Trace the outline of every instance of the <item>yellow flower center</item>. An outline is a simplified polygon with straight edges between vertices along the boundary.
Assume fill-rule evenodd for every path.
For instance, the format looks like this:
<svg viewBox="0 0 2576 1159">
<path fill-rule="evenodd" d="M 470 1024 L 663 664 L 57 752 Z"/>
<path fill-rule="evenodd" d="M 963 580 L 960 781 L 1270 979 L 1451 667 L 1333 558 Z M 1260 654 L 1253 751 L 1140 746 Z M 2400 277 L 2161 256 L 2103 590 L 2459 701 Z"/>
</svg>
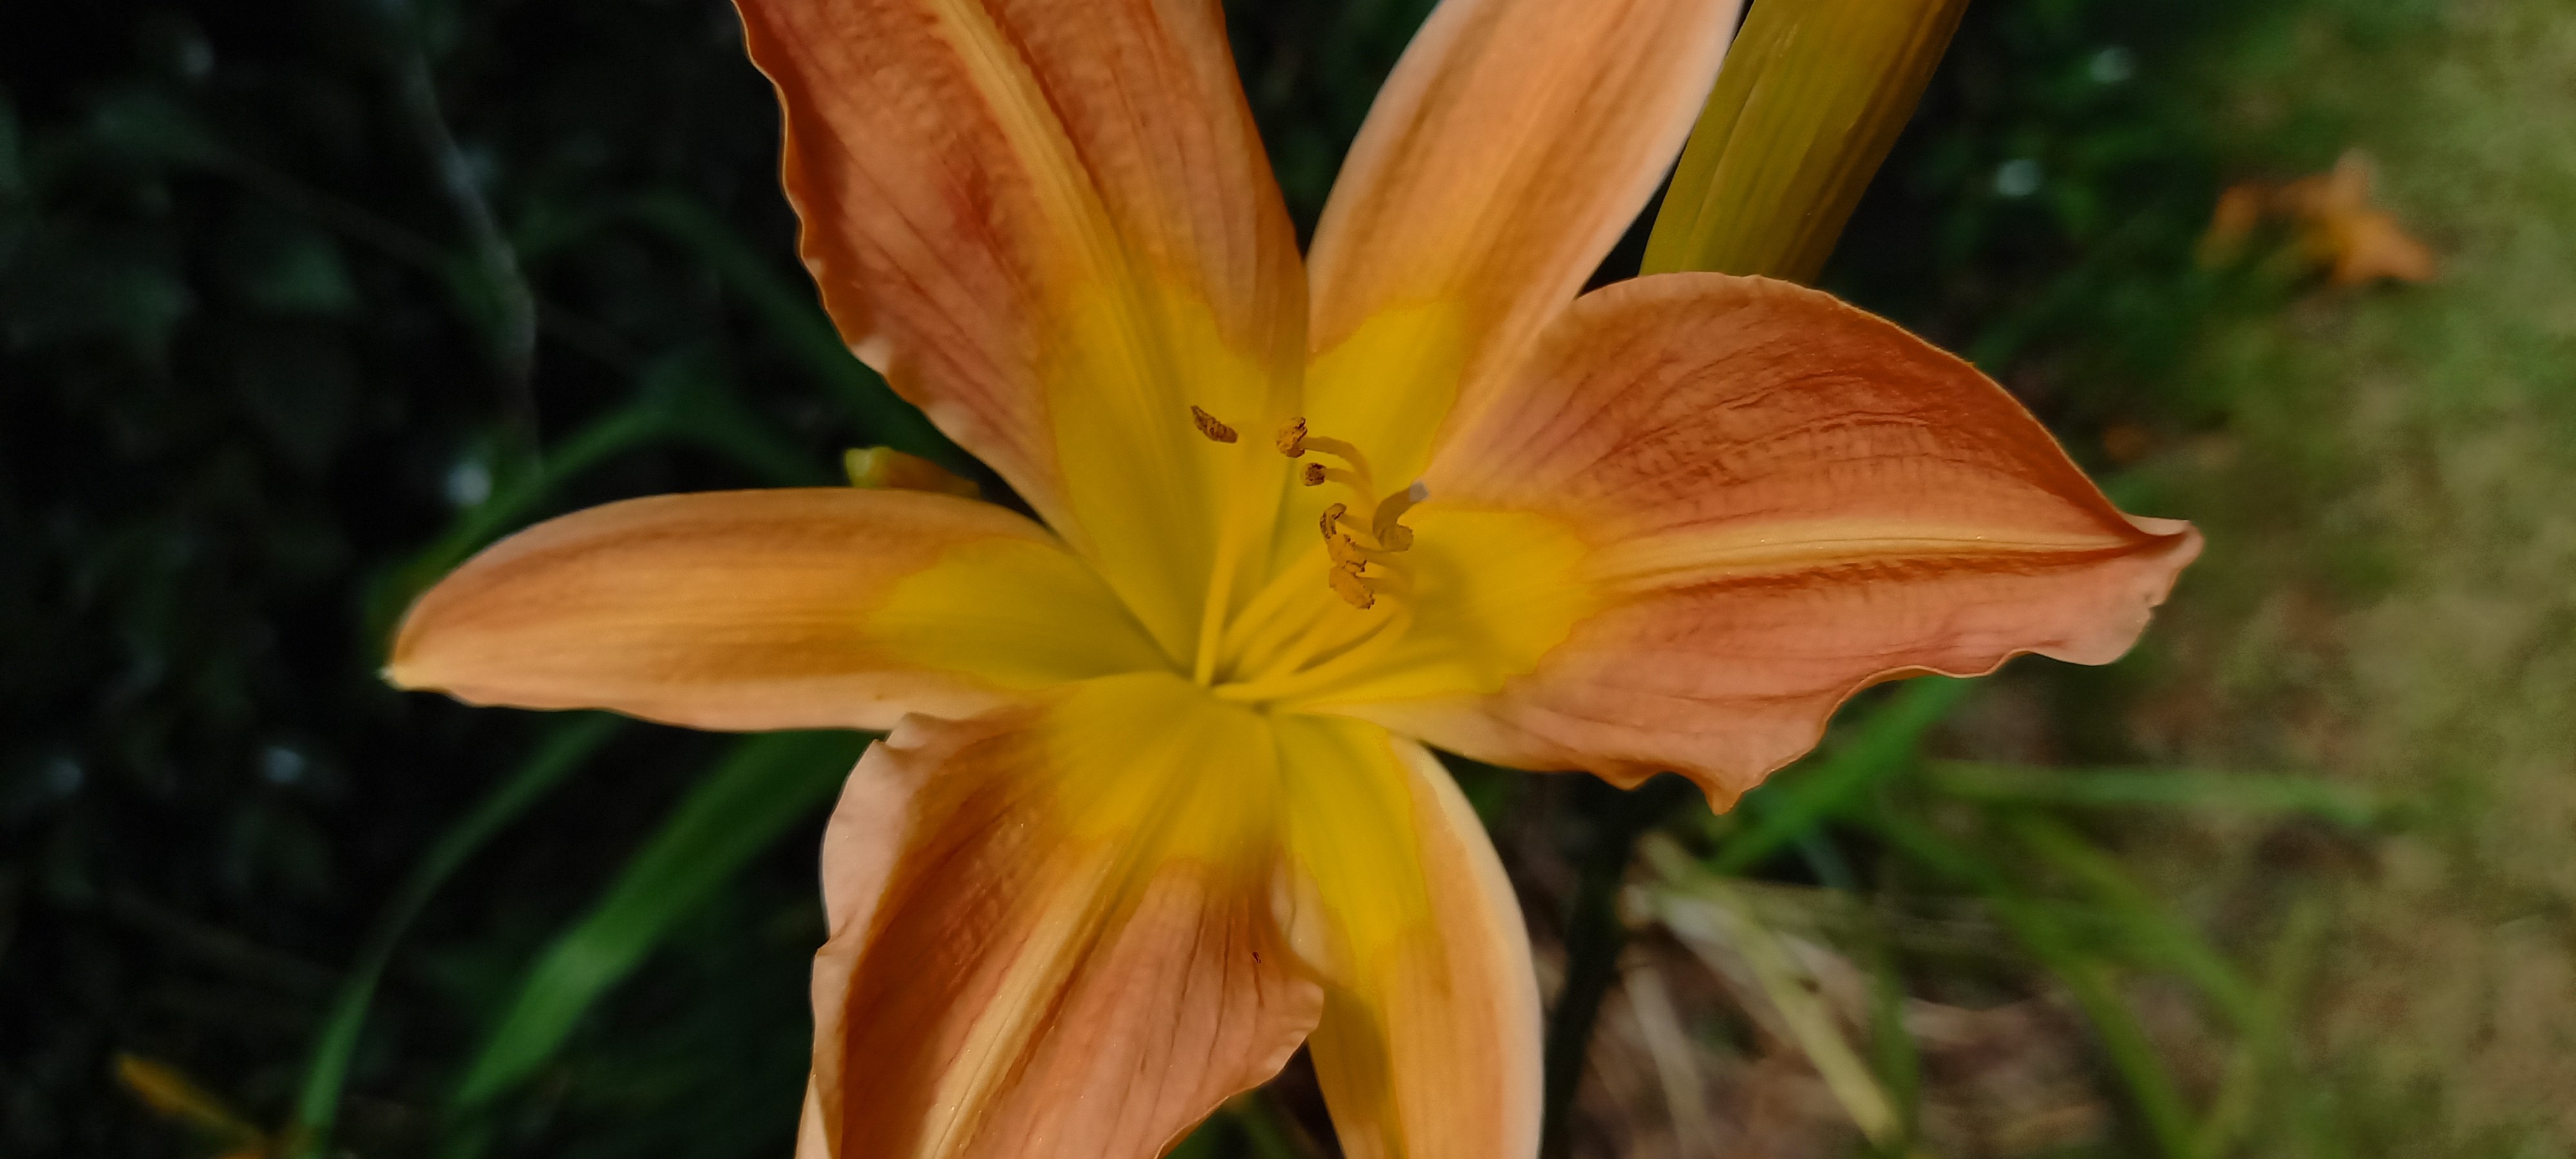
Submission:
<svg viewBox="0 0 2576 1159">
<path fill-rule="evenodd" d="M 1414 544 L 1414 532 L 1401 519 L 1430 495 L 1421 481 L 1381 493 L 1366 455 L 1348 441 L 1309 432 L 1304 419 L 1296 417 L 1278 431 L 1272 443 L 1303 487 L 1337 486 L 1345 496 L 1323 508 L 1316 525 L 1320 543 L 1274 577 L 1233 616 L 1222 615 L 1225 592 L 1212 592 L 1207 634 L 1203 637 L 1195 677 L 1219 696 L 1240 702 L 1269 703 L 1318 691 L 1359 672 L 1394 648 L 1412 625 L 1414 585 L 1404 557 Z M 1190 414 L 1201 435 L 1222 445 L 1238 442 L 1237 430 L 1195 405 Z"/>
</svg>

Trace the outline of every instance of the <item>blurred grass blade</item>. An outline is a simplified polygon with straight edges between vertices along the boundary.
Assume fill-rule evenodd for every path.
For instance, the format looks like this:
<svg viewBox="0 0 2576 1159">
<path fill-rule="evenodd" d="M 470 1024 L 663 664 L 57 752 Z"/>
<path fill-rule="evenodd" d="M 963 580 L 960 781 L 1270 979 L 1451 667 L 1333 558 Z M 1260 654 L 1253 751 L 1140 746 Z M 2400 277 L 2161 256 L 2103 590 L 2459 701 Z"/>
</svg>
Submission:
<svg viewBox="0 0 2576 1159">
<path fill-rule="evenodd" d="M 717 361 L 689 352 L 658 359 L 643 371 L 633 396 L 554 446 L 531 468 L 504 472 L 489 497 L 460 513 L 445 533 L 390 575 L 372 596 L 369 607 L 370 638 L 384 639 L 412 598 L 483 547 L 530 521 L 557 487 L 626 452 L 663 442 L 691 443 L 726 458 L 770 487 L 827 485 L 835 480 L 828 466 L 770 428 L 769 424 L 727 390 Z"/>
<path fill-rule="evenodd" d="M 1690 137 L 1649 238 L 1643 271 L 1708 270 L 1810 283 L 1822 268 L 1858 200 L 1910 116 L 1961 18 L 1967 0 L 1756 0 L 1733 44 L 1708 102 Z"/>
<path fill-rule="evenodd" d="M 2223 955 L 2122 870 L 2117 858 L 2088 842 L 2061 823 L 2038 816 L 2015 817 L 2010 826 L 2028 848 L 2086 888 L 2116 924 L 2124 938 L 2152 964 L 2172 970 L 2200 989 L 2240 1031 L 2259 1038 L 2272 1035 L 2274 1025 L 2255 988 Z"/>
<path fill-rule="evenodd" d="M 635 218 L 691 252 L 736 292 L 779 341 L 825 385 L 860 426 L 865 439 L 933 460 L 950 469 L 964 469 L 970 460 L 915 408 L 851 353 L 822 309 L 811 284 L 783 277 L 725 221 L 698 202 L 678 194 L 663 192 L 638 197 L 629 208 Z"/>
<path fill-rule="evenodd" d="M 1622 985 L 1652 1064 L 1663 1096 L 1677 1152 L 1687 1155 L 1714 1153 L 1722 1140 L 1705 1104 L 1705 1086 L 1695 1057 L 1696 1051 L 1661 974 L 1647 957 L 1639 954 L 1622 966 Z"/>
<path fill-rule="evenodd" d="M 2259 813 L 2306 813 L 2356 828 L 2371 826 L 2385 812 L 2371 795 L 2351 787 L 2302 778 L 2147 768 L 2116 768 L 2067 770 L 1978 762 L 1945 760 L 1926 763 L 1934 789 L 1946 796 L 1989 803 L 2094 806 L 2144 806 L 2215 809 Z"/>
<path fill-rule="evenodd" d="M 2114 976 L 2041 906 L 2017 887 L 2001 868 L 1946 839 L 1928 827 L 1883 809 L 1870 816 L 1871 823 L 1898 853 L 1976 893 L 2041 964 L 2060 980 L 2094 1029 L 2101 1050 L 2126 1087 L 2135 1111 L 2165 1159 L 2195 1159 L 2199 1154 L 2193 1116 L 2177 1081 L 2164 1065 L 2134 1013 L 2120 995 Z"/>
<path fill-rule="evenodd" d="M 668 436 L 672 427 L 667 407 L 657 396 L 643 395 L 607 413 L 549 449 L 540 467 L 506 474 L 484 501 L 463 511 L 439 538 L 375 584 L 368 599 L 368 636 L 380 646 L 389 646 L 392 626 L 419 593 L 486 544 L 525 522 L 557 484 L 628 450 Z"/>
<path fill-rule="evenodd" d="M 2272 1042 L 2246 1036 L 2230 1051 L 2212 1109 L 2204 1121 L 2199 1142 L 2203 1156 L 2227 1155 L 2259 1121 L 2301 1133 L 2308 1154 L 2324 1154 L 2318 1101 L 2308 1091 L 2293 1087 L 2288 1100 L 2276 1095 L 2269 1101 L 2277 1109 L 2285 1101 L 2291 1104 L 2286 1111 L 2276 1109 L 2267 1120 L 2259 1117 L 2264 1076 L 2269 1072 L 2297 1073 L 2286 1029 Z M 2327 931 L 2323 905 L 2312 897 L 2296 901 L 2266 960 L 2260 998 L 2264 1007 L 2286 1028 L 2299 990 L 2303 987 Z"/>
<path fill-rule="evenodd" d="M 317 1156 L 326 1152 L 351 1060 L 382 973 L 402 935 L 440 886 L 475 853 L 577 769 L 613 735 L 623 722 L 605 714 L 579 714 L 555 726 L 533 755 L 433 844 L 402 885 L 369 934 L 335 1000 L 308 1067 L 299 1099 L 287 1154 L 297 1157 Z"/>
<path fill-rule="evenodd" d="M 527 973 L 515 1001 L 487 1038 L 453 1098 L 457 1110 L 475 1110 L 530 1076 L 556 1052 L 588 1007 L 631 972 L 677 921 L 703 903 L 745 863 L 793 825 L 811 817 L 838 789 L 867 739 L 861 733 L 796 731 L 743 739 L 680 803 L 645 847 L 630 860 L 596 906 L 556 940 Z"/>
<path fill-rule="evenodd" d="M 114 1058 L 114 1073 L 121 1086 L 156 1113 L 182 1123 L 209 1142 L 222 1146 L 229 1152 L 264 1154 L 269 1144 L 264 1133 L 231 1106 L 170 1065 L 121 1051 Z"/>
<path fill-rule="evenodd" d="M 1883 1149 L 1898 1146 L 1900 1125 L 1894 1104 L 1868 1066 L 1842 1034 L 1809 974 L 1726 878 L 1703 870 L 1671 839 L 1656 834 L 1645 839 L 1641 852 L 1666 885 L 1652 894 L 1654 910 L 1674 936 L 1722 975 L 1728 973 L 1721 959 L 1728 954 L 1739 958 L 1779 1018 L 1778 1025 L 1807 1057 L 1847 1116 L 1873 1144 Z"/>
<path fill-rule="evenodd" d="M 1923 677 L 1904 682 L 1889 699 L 1871 709 L 1844 741 L 1806 764 L 1799 773 L 1756 791 L 1761 797 L 1753 822 L 1727 839 L 1709 863 L 1711 873 L 1735 874 L 1811 834 L 1820 822 L 1846 807 L 1871 787 L 1909 766 L 1923 733 L 1946 716 L 1974 685 L 1967 681 L 1940 677 Z"/>
</svg>

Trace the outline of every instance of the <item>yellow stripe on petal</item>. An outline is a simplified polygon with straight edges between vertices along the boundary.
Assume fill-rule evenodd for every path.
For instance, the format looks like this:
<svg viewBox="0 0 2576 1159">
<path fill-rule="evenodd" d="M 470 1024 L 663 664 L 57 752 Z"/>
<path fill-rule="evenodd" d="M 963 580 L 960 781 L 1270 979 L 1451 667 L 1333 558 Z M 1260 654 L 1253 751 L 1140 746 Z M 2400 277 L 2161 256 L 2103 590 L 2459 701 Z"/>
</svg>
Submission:
<svg viewBox="0 0 2576 1159">
<path fill-rule="evenodd" d="M 846 341 L 945 431 L 996 469 L 1132 607 L 1167 653 L 1191 663 L 1215 585 L 1220 605 L 1267 538 L 1276 484 L 1244 472 L 1252 447 L 1226 458 L 1196 436 L 1188 407 L 1197 404 L 1229 424 L 1262 430 L 1291 412 L 1304 359 L 1304 282 L 1295 240 L 1233 70 L 1217 5 L 1191 0 L 740 0 L 750 55 L 778 87 L 785 119 L 784 186 L 805 227 L 800 248 Z"/>
<path fill-rule="evenodd" d="M 1455 436 L 1425 480 L 1434 494 L 1466 506 L 1519 511 L 1576 529 L 1592 547 L 1572 579 L 1599 602 L 1529 673 L 1481 699 L 1414 700 L 1344 709 L 1482 759 L 1523 767 L 1581 767 L 1627 783 L 1667 768 L 1692 774 L 1720 807 L 1816 743 L 1834 706 L 1869 683 L 1917 672 L 1978 675 L 2025 651 L 2081 663 L 2106 663 L 2127 650 L 2201 543 L 2187 524 L 2126 516 L 2111 505 L 2021 404 L 1966 363 L 1827 295 L 1760 278 L 1690 273 L 1644 277 L 1585 295 L 1551 328 L 1509 391 Z"/>
<path fill-rule="evenodd" d="M 1311 247 L 1309 419 L 1380 454 L 1380 466 L 1399 483 L 1421 473 L 1430 441 L 1455 402 L 1477 398 L 1572 298 L 1662 180 L 1717 72 L 1737 7 L 1735 0 L 1447 0 L 1433 11 L 1380 92 L 1336 182 Z M 1391 406 L 1382 396 L 1389 390 L 1418 395 Z M 1434 338 L 1417 350 L 1408 339 Z"/>
<path fill-rule="evenodd" d="M 814 1079 L 800 1155 L 856 1159 L 1051 1159 L 1058 1156 L 1146 1159 L 1168 1147 L 1222 1101 L 1276 1073 L 1317 1020 L 1321 997 L 1274 917 L 1280 763 L 1269 723 L 1165 673 L 1089 681 L 1032 706 L 969 721 L 911 721 L 863 758 L 826 835 L 823 877 L 834 934 L 817 959 Z"/>
<path fill-rule="evenodd" d="M 387 676 L 400 686 L 445 691 L 471 702 L 538 708 L 605 708 L 655 720 L 711 729 L 886 728 L 907 712 L 971 715 L 1034 689 L 1169 664 L 1096 575 L 1037 524 L 997 506 L 927 493 L 833 488 L 671 495 L 614 503 L 548 521 L 495 544 L 434 586 L 410 609 L 395 644 Z"/>
<path fill-rule="evenodd" d="M 1541 1045 L 1537 988 L 1520 910 L 1484 830 L 1444 770 L 1419 746 L 1359 721 L 1290 716 L 1278 720 L 1289 851 L 1296 885 L 1294 931 L 1299 952 L 1324 973 L 1326 1002 L 1309 1046 L 1343 1152 L 1353 1159 L 1485 1159 L 1532 1154 L 1539 1130 Z"/>
</svg>

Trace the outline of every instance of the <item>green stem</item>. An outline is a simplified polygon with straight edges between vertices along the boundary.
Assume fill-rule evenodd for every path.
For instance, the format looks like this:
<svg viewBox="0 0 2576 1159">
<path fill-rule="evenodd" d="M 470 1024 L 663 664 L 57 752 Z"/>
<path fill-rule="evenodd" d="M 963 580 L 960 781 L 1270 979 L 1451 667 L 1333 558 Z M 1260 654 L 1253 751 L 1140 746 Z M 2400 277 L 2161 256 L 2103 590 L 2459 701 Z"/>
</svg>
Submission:
<svg viewBox="0 0 2576 1159">
<path fill-rule="evenodd" d="M 1618 979 L 1618 963 L 1629 931 L 1619 912 L 1620 893 L 1638 838 L 1660 821 L 1688 794 L 1688 783 L 1677 777 L 1663 777 L 1624 793 L 1589 777 L 1576 783 L 1577 809 L 1591 820 L 1592 832 L 1566 928 L 1566 977 L 1555 1007 L 1550 1013 L 1544 1052 L 1544 1111 L 1540 1159 L 1564 1159 L 1571 1146 L 1570 1114 L 1602 1002 Z"/>
<path fill-rule="evenodd" d="M 440 886 L 478 850 L 576 769 L 611 736 L 622 721 L 606 715 L 584 715 L 560 725 L 531 758 L 437 841 L 417 864 L 369 934 L 337 996 L 306 1073 L 287 1152 L 294 1159 L 314 1159 L 326 1152 L 352 1057 L 381 976 L 398 941 Z"/>
</svg>

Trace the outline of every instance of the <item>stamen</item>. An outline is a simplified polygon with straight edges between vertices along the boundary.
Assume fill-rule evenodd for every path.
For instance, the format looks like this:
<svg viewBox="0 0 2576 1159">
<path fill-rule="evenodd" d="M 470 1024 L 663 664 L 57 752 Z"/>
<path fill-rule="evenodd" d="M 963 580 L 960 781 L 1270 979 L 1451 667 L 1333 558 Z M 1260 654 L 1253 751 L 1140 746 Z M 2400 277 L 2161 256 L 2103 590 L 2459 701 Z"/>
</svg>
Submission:
<svg viewBox="0 0 2576 1159">
<path fill-rule="evenodd" d="M 1306 449 L 1307 429 L 1306 420 L 1300 417 L 1291 419 L 1289 423 L 1281 428 L 1275 437 L 1275 445 L 1280 453 L 1292 459 L 1302 457 Z"/>
<path fill-rule="evenodd" d="M 1194 423 L 1201 434 L 1212 441 L 1222 444 L 1232 444 L 1238 441 L 1239 436 L 1235 429 L 1217 419 L 1208 412 L 1196 405 L 1191 405 L 1190 410 Z"/>
<path fill-rule="evenodd" d="M 1375 604 L 1375 591 L 1355 573 L 1342 566 L 1336 566 L 1328 570 L 1328 584 L 1336 595 L 1358 610 L 1369 610 Z"/>
<path fill-rule="evenodd" d="M 1306 486 L 1318 486 L 1328 481 L 1342 484 L 1364 499 L 1367 494 L 1365 476 L 1352 471 L 1311 462 L 1302 467 L 1299 480 Z"/>
<path fill-rule="evenodd" d="M 1333 503 L 1326 508 L 1320 517 L 1319 524 L 1322 535 L 1328 541 L 1334 539 L 1340 522 L 1347 513 L 1347 506 L 1341 503 Z"/>
<path fill-rule="evenodd" d="M 1302 448 L 1334 456 L 1343 460 L 1359 475 L 1365 478 L 1370 474 L 1370 466 L 1364 454 L 1351 444 L 1339 439 L 1317 435 L 1309 435 L 1302 440 Z"/>
<path fill-rule="evenodd" d="M 1388 496 L 1381 502 L 1372 516 L 1370 525 L 1372 535 L 1383 543 L 1387 542 L 1391 531 L 1399 527 L 1398 522 L 1408 510 L 1428 498 L 1428 489 L 1424 483 L 1417 481 L 1405 490 Z M 1403 550 L 1387 543 L 1392 550 Z M 1406 536 L 1409 543 L 1409 530 Z"/>
</svg>

